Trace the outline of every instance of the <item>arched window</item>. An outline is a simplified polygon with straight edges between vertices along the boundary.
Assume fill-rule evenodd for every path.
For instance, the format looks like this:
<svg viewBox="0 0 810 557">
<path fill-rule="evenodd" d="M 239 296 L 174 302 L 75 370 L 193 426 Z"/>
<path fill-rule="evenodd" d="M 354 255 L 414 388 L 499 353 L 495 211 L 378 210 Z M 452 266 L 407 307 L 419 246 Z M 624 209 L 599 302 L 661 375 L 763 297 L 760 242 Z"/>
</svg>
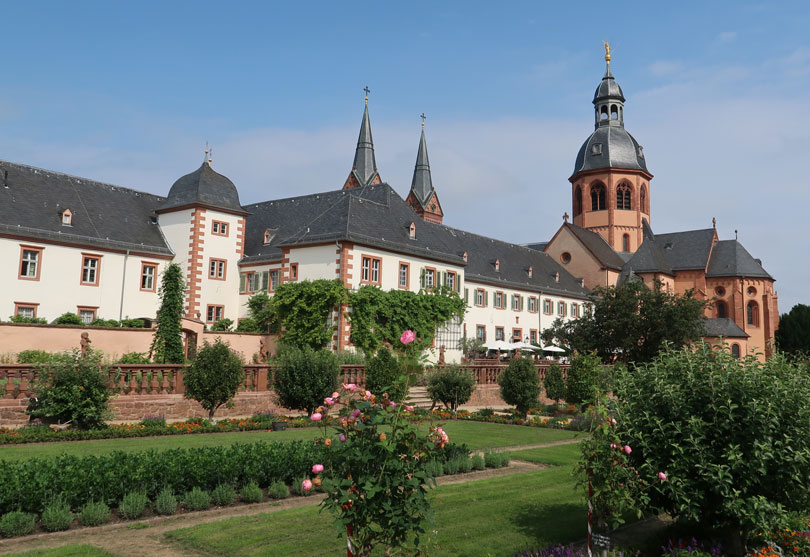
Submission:
<svg viewBox="0 0 810 557">
<path fill-rule="evenodd" d="M 631 187 L 625 184 L 622 184 L 617 187 L 617 209 L 631 210 Z"/>
<path fill-rule="evenodd" d="M 759 327 L 759 315 L 758 304 L 754 301 L 749 301 L 747 305 L 747 324 L 754 327 Z"/>
<path fill-rule="evenodd" d="M 734 358 L 739 359 L 740 357 L 740 348 L 739 344 L 734 343 L 736 344 L 732 344 L 731 349 L 731 353 Z"/>
<path fill-rule="evenodd" d="M 718 300 L 716 303 L 716 314 L 717 318 L 724 318 L 728 317 L 726 302 Z"/>
<path fill-rule="evenodd" d="M 630 238 L 629 234 L 624 234 L 622 238 L 622 251 L 625 252 L 629 252 L 630 250 Z"/>
<path fill-rule="evenodd" d="M 574 215 L 578 215 L 582 213 L 582 191 L 580 186 L 576 187 L 575 194 Z"/>
<path fill-rule="evenodd" d="M 601 184 L 597 184 L 591 187 L 591 197 L 592 211 L 597 211 L 606 209 L 606 196 L 605 187 Z"/>
<path fill-rule="evenodd" d="M 642 212 L 649 214 L 649 209 L 647 205 L 646 186 L 642 185 L 640 193 L 640 208 Z"/>
<path fill-rule="evenodd" d="M 611 106 L 611 111 L 610 109 L 611 115 L 611 119 L 618 119 L 618 108 L 615 104 Z"/>
<path fill-rule="evenodd" d="M 608 110 L 607 106 L 602 106 L 601 108 L 600 115 L 600 119 L 603 120 L 607 120 L 608 118 Z"/>
</svg>

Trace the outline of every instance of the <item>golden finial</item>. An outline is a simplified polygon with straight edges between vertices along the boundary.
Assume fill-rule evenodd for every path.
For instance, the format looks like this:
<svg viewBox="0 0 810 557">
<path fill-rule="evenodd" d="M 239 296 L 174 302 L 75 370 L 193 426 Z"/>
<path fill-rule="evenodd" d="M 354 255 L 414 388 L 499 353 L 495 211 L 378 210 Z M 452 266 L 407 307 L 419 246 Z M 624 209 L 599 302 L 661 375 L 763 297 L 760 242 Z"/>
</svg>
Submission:
<svg viewBox="0 0 810 557">
<path fill-rule="evenodd" d="M 608 42 L 603 40 L 603 44 L 605 48 L 605 60 L 607 65 L 609 66 L 611 58 L 610 50 L 610 46 Z"/>
</svg>

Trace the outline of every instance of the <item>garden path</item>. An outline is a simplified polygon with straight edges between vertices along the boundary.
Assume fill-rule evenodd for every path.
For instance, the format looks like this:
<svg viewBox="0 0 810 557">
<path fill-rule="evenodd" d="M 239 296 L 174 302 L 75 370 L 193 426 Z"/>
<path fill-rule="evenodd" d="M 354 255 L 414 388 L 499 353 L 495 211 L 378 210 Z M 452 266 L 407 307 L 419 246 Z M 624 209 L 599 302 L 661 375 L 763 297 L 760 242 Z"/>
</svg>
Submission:
<svg viewBox="0 0 810 557">
<path fill-rule="evenodd" d="M 77 544 L 88 544 L 105 549 L 121 557 L 191 557 L 199 554 L 186 551 L 164 541 L 163 534 L 168 531 L 229 518 L 259 514 L 318 504 L 323 499 L 322 494 L 303 497 L 292 497 L 281 501 L 221 508 L 193 513 L 185 513 L 168 517 L 153 517 L 138 522 L 126 521 L 93 528 L 78 528 L 64 532 L 39 534 L 17 539 L 0 539 L 0 553 L 5 554 Z M 508 467 L 497 469 L 489 469 L 436 479 L 438 485 L 448 485 L 534 471 L 547 466 L 513 459 Z M 497 452 L 549 447 L 580 442 L 576 439 L 498 448 Z M 143 528 L 132 528 L 136 524 L 143 524 Z"/>
</svg>

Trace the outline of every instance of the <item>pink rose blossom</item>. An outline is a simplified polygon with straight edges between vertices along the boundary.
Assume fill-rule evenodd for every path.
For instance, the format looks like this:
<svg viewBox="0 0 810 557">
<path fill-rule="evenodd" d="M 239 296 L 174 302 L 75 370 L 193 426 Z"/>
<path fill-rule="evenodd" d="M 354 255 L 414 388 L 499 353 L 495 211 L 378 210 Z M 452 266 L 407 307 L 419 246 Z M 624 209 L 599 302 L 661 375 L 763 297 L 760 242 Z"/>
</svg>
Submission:
<svg viewBox="0 0 810 557">
<path fill-rule="evenodd" d="M 333 392 L 330 398 L 337 399 L 341 396 L 340 395 L 338 392 Z"/>
<path fill-rule="evenodd" d="M 665 481 L 667 480 L 667 476 L 665 473 L 661 472 L 657 473 L 658 477 L 661 481 Z"/>
<path fill-rule="evenodd" d="M 625 445 L 623 450 L 624 450 L 625 453 L 629 455 L 632 451 L 631 447 L 629 445 Z"/>
<path fill-rule="evenodd" d="M 390 401 L 389 405 L 393 408 L 397 406 L 397 403 L 393 401 Z"/>
<path fill-rule="evenodd" d="M 610 445 L 610 449 L 616 449 L 618 447 L 615 443 L 611 443 Z"/>
<path fill-rule="evenodd" d="M 343 388 L 346 390 L 350 391 L 354 391 L 357 389 L 357 385 L 353 383 L 348 383 L 350 384 L 343 384 Z"/>
<path fill-rule="evenodd" d="M 312 414 L 311 419 L 313 421 L 320 421 L 322 418 L 322 414 L 317 412 Z"/>
<path fill-rule="evenodd" d="M 415 408 L 411 405 L 405 405 L 405 409 L 408 411 L 413 411 L 414 409 Z"/>
<path fill-rule="evenodd" d="M 346 435 L 342 433 L 341 432 L 338 436 L 340 442 L 345 442 L 346 440 Z"/>
<path fill-rule="evenodd" d="M 307 492 L 311 490 L 313 486 L 312 481 L 308 479 L 307 479 L 302 482 L 302 491 Z"/>
<path fill-rule="evenodd" d="M 407 345 L 413 342 L 416 337 L 415 333 L 411 330 L 405 330 L 401 336 L 400 341 L 403 345 Z"/>
<path fill-rule="evenodd" d="M 362 413 L 360 409 L 356 409 L 352 411 L 350 415 L 351 418 L 356 418 L 362 414 L 360 413 Z"/>
<path fill-rule="evenodd" d="M 616 423 L 618 422 L 614 419 L 616 418 L 611 418 L 611 423 L 614 425 L 618 424 Z"/>
<path fill-rule="evenodd" d="M 322 472 L 324 470 L 324 466 L 321 464 L 316 464 L 312 466 L 312 471 L 314 474 L 318 474 Z"/>
<path fill-rule="evenodd" d="M 335 404 L 335 400 L 331 397 L 327 397 L 324 399 L 324 403 L 329 406 L 331 406 Z"/>
</svg>

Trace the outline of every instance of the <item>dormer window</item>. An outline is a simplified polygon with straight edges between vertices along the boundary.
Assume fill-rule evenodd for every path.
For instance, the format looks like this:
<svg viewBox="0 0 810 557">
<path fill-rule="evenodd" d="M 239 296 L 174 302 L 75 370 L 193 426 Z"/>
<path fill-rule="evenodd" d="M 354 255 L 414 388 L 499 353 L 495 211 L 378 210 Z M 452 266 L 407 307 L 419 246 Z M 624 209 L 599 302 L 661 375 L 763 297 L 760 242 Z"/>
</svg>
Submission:
<svg viewBox="0 0 810 557">
<path fill-rule="evenodd" d="M 496 259 L 495 264 L 495 268 L 496 272 L 499 272 L 500 270 L 500 263 L 499 259 Z"/>
<path fill-rule="evenodd" d="M 409 238 L 411 239 L 415 239 L 416 234 L 416 230 L 415 223 L 411 221 L 409 228 Z"/>
<path fill-rule="evenodd" d="M 638 158 L 644 158 L 643 149 L 644 148 L 640 145 L 639 144 L 637 151 L 638 155 Z"/>
<path fill-rule="evenodd" d="M 554 276 L 555 280 L 555 282 L 559 282 L 560 276 L 559 272 L 555 272 Z"/>
<path fill-rule="evenodd" d="M 533 267 L 531 266 L 529 266 L 528 270 L 528 274 L 529 278 L 532 278 L 533 274 Z"/>
<path fill-rule="evenodd" d="M 597 156 L 602 154 L 602 144 L 600 143 L 596 143 L 592 145 L 591 149 L 592 155 L 593 155 Z"/>
<path fill-rule="evenodd" d="M 465 252 L 463 254 L 463 259 L 465 263 L 468 262 L 468 254 L 469 253 Z"/>
<path fill-rule="evenodd" d="M 70 209 L 66 209 L 62 212 L 61 217 L 61 224 L 64 226 L 72 226 L 72 213 Z"/>
<path fill-rule="evenodd" d="M 263 242 L 264 244 L 268 244 L 270 243 L 272 239 L 272 235 L 271 231 L 268 228 L 264 233 Z"/>
</svg>

